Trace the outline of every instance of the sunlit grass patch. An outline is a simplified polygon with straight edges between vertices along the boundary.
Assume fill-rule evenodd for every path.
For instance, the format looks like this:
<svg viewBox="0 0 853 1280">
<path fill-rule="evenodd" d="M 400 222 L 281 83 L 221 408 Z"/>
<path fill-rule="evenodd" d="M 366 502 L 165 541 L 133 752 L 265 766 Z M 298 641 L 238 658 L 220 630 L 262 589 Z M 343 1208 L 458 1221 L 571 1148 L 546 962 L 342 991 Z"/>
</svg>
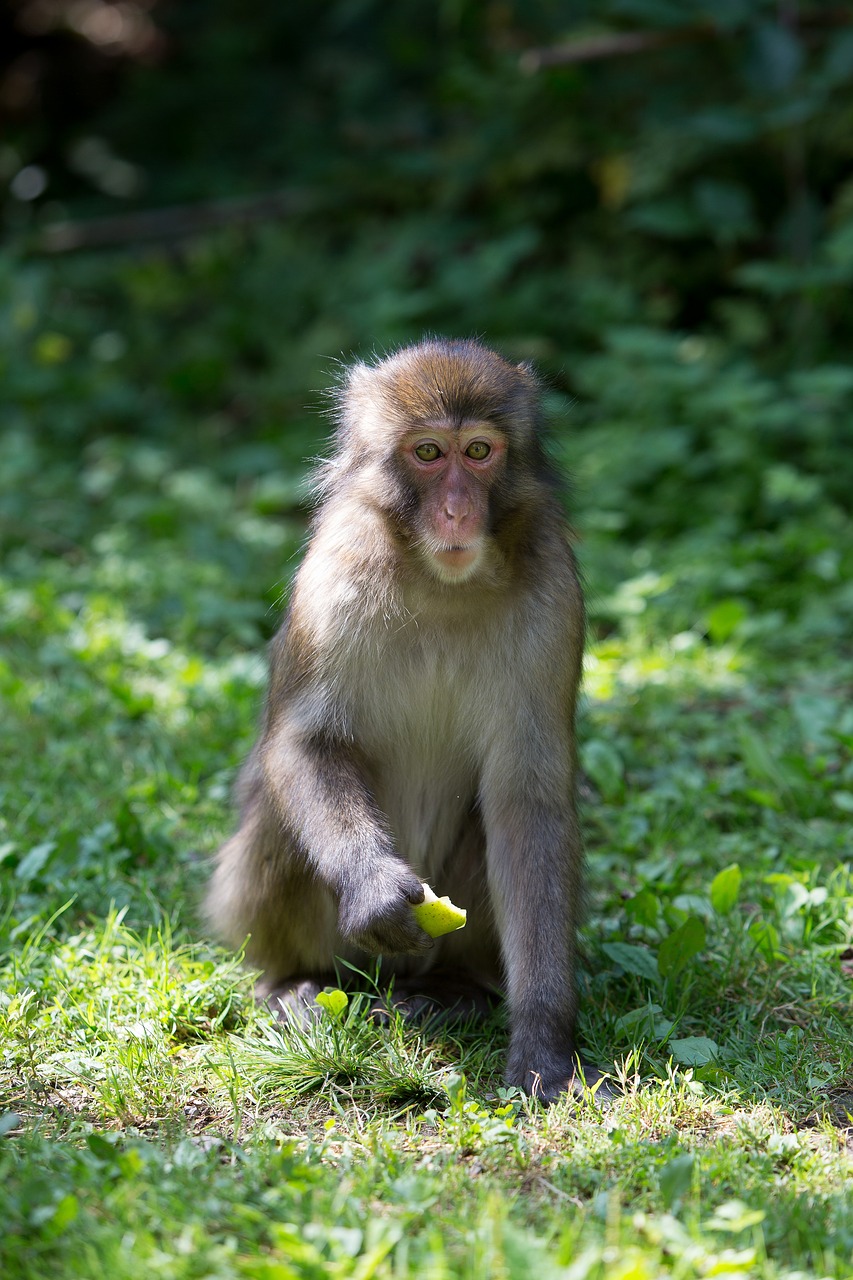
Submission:
<svg viewBox="0 0 853 1280">
<path fill-rule="evenodd" d="M 228 1061 L 241 1078 L 249 1082 L 261 1106 L 317 1095 L 330 1105 L 382 1106 L 399 1112 L 426 1106 L 443 1097 L 449 1077 L 464 1069 L 478 1076 L 500 1068 L 488 1051 L 488 1043 L 496 1039 L 502 1046 L 506 1040 L 496 1014 L 487 1028 L 470 1021 L 442 1027 L 409 1023 L 388 1001 L 387 994 L 364 977 L 364 989 L 346 993 L 336 988 L 320 994 L 317 1007 L 307 1011 L 303 1023 L 263 1021 L 252 1035 L 230 1036 L 227 1046 Z"/>
<path fill-rule="evenodd" d="M 138 1124 L 179 1114 L 189 1095 L 198 1089 L 201 1057 L 196 1046 L 241 1023 L 254 1012 L 247 977 L 237 974 L 239 958 L 218 959 L 199 946 L 175 943 L 167 923 L 140 936 L 122 925 L 123 912 L 113 913 L 99 927 L 62 937 L 43 927 L 20 939 L 20 951 L 9 954 L 0 970 L 0 1033 L 3 1039 L 3 1082 L 6 1105 L 34 1116 L 79 1110 L 88 1118 Z"/>
</svg>

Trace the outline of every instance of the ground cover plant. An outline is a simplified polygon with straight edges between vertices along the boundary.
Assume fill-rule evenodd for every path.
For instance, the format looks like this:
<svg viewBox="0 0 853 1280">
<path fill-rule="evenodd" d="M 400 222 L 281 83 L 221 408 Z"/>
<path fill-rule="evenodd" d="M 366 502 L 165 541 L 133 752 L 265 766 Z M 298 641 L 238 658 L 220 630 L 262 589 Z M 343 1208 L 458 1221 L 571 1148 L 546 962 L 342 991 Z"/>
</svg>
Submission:
<svg viewBox="0 0 853 1280">
<path fill-rule="evenodd" d="M 271 259 L 285 264 L 309 249 L 272 234 L 211 239 L 182 256 L 78 259 L 49 267 L 6 260 L 4 318 L 7 408 L 2 454 L 2 688 L 4 715 L 2 874 L 2 1267 L 6 1276 L 180 1276 L 847 1276 L 851 1271 L 850 1116 L 853 1105 L 849 827 L 853 802 L 850 521 L 839 476 L 853 377 L 833 363 L 771 376 L 721 339 L 627 324 L 571 364 L 571 390 L 553 373 L 547 397 L 556 456 L 575 473 L 572 503 L 591 611 L 582 738 L 584 812 L 589 859 L 582 1043 L 591 1060 L 610 1064 L 625 1093 L 608 1112 L 563 1100 L 547 1112 L 500 1087 L 504 1024 L 436 1032 L 369 1020 L 370 973 L 348 1004 L 332 994 L 314 1031 L 287 1038 L 252 1006 L 250 974 L 208 942 L 197 911 L 209 856 L 230 824 L 229 784 L 253 733 L 264 682 L 264 655 L 305 531 L 305 459 L 323 450 L 322 394 L 335 366 L 307 360 L 297 341 L 264 367 L 230 359 L 236 326 L 271 324 L 265 285 Z M 186 323 L 228 279 L 228 297 L 202 325 Z"/>
</svg>

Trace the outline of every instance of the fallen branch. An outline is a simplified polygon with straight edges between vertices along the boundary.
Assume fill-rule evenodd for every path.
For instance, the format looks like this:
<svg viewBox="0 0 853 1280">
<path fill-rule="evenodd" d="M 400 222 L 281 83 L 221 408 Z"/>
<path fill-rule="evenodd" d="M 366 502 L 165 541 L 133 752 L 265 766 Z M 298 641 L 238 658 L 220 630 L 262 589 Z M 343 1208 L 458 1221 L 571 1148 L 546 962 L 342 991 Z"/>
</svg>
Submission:
<svg viewBox="0 0 853 1280">
<path fill-rule="evenodd" d="M 532 73 L 549 66 L 578 63 L 641 53 L 679 43 L 716 36 L 716 32 L 710 27 L 697 27 L 693 26 L 665 32 L 621 32 L 580 38 L 553 46 L 527 50 L 521 55 L 520 64 L 523 71 Z"/>
<path fill-rule="evenodd" d="M 520 66 L 523 72 L 533 73 L 550 66 L 573 64 L 616 57 L 635 55 L 683 43 L 721 39 L 732 34 L 731 29 L 716 26 L 711 23 L 703 23 L 661 31 L 632 31 L 614 32 L 574 39 L 556 45 L 527 50 L 520 56 Z M 845 6 L 797 15 L 796 27 L 807 30 L 817 30 L 849 25 L 853 22 L 853 10 Z M 792 23 L 782 22 L 789 28 Z"/>
<path fill-rule="evenodd" d="M 53 254 L 155 241 L 171 242 L 181 240 L 209 230 L 238 225 L 242 226 L 304 213 L 314 206 L 316 198 L 306 191 L 293 191 L 151 210 L 145 210 L 85 220 L 51 223 L 35 234 L 30 247 L 36 252 Z"/>
</svg>

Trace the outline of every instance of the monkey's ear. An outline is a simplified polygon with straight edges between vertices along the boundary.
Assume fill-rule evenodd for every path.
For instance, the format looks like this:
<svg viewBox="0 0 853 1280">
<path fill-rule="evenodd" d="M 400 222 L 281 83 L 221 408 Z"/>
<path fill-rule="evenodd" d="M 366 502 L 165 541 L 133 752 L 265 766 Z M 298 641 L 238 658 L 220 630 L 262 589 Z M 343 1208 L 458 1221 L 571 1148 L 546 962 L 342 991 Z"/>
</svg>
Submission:
<svg viewBox="0 0 853 1280">
<path fill-rule="evenodd" d="M 343 368 L 334 392 L 334 398 L 338 420 L 343 423 L 350 416 L 353 409 L 364 404 L 370 397 L 373 368 L 362 361 L 358 360 L 352 364 Z"/>
<path fill-rule="evenodd" d="M 366 387 L 374 376 L 374 368 L 362 361 L 357 361 L 346 369 L 344 377 L 344 386 L 348 392 L 357 392 Z"/>
<path fill-rule="evenodd" d="M 528 361 L 522 361 L 515 366 L 526 382 L 535 384 L 536 380 L 536 375 L 533 364 Z"/>
</svg>

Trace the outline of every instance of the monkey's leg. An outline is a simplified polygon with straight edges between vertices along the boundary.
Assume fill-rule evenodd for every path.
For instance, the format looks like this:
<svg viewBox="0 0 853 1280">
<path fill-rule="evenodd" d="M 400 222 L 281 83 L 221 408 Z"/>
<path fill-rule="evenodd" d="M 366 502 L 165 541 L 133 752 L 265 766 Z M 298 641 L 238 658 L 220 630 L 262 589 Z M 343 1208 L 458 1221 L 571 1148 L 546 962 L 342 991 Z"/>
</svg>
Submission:
<svg viewBox="0 0 853 1280">
<path fill-rule="evenodd" d="M 582 855 L 571 781 L 573 754 L 569 739 L 556 734 L 525 741 L 523 750 L 496 753 L 488 763 L 483 779 L 482 802 L 487 841 L 488 876 L 503 952 L 510 1019 L 510 1043 L 507 1066 L 507 1081 L 548 1102 L 564 1091 L 580 1092 L 588 1077 L 577 1058 L 574 1035 L 577 1000 L 575 972 L 576 933 L 580 904 Z M 547 718 L 532 711 L 529 723 L 547 724 Z"/>
</svg>

